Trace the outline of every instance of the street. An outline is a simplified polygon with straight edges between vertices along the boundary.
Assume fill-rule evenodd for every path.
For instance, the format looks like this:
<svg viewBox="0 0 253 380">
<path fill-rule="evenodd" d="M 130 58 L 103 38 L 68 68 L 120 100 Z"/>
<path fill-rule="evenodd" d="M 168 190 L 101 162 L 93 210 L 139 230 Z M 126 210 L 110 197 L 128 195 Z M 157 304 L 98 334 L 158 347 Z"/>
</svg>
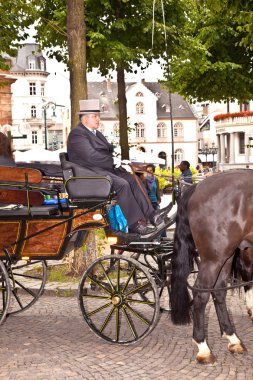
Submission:
<svg viewBox="0 0 253 380">
<path fill-rule="evenodd" d="M 172 379 L 177 380 L 200 379 L 228 379 L 249 380 L 253 379 L 253 328 L 252 323 L 245 311 L 245 304 L 236 291 L 233 296 L 229 292 L 228 301 L 228 306 L 238 333 L 249 351 L 243 355 L 233 355 L 228 352 L 226 339 L 220 337 L 218 324 L 212 302 L 209 301 L 206 312 L 208 324 L 208 342 L 218 360 L 214 366 L 201 366 L 195 362 L 196 349 L 191 339 L 192 333 L 192 325 L 186 326 L 173 326 L 167 313 L 163 313 L 154 331 L 143 340 L 133 345 L 121 346 L 110 344 L 100 339 L 90 331 L 88 325 L 83 321 L 76 297 L 59 297 L 43 295 L 36 304 L 26 311 L 15 316 L 10 316 L 0 328 L 0 347 L 1 368 L 0 379 L 7 380 L 34 380 L 41 379 L 45 380 L 90 379 L 128 379 L 163 380 Z"/>
</svg>

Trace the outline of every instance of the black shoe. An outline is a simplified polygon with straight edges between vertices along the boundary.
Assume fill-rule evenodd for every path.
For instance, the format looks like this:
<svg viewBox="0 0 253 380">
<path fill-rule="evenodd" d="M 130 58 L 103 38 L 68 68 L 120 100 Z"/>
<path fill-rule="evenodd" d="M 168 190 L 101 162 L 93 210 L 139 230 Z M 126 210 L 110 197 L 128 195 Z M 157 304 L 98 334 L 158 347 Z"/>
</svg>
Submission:
<svg viewBox="0 0 253 380">
<path fill-rule="evenodd" d="M 164 207 L 165 208 L 155 210 L 153 214 L 150 218 L 150 222 L 155 226 L 161 224 L 166 217 L 168 213 L 169 213 L 173 206 L 172 201 L 168 206 Z"/>
<path fill-rule="evenodd" d="M 146 235 L 150 234 L 156 230 L 156 227 L 154 226 L 144 224 L 140 223 L 139 223 L 133 228 L 129 229 L 129 232 L 134 233 L 136 233 L 142 235 Z"/>
</svg>

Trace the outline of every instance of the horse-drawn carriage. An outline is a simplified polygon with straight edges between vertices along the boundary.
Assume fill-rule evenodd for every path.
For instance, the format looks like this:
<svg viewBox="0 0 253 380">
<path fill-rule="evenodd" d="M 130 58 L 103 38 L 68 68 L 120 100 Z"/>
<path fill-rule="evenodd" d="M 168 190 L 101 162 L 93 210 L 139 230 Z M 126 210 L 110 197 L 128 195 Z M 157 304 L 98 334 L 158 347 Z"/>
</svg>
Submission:
<svg viewBox="0 0 253 380">
<path fill-rule="evenodd" d="M 242 224 L 244 200 L 231 208 L 226 202 L 227 217 L 220 220 L 215 213 L 215 199 L 208 210 L 209 214 L 207 222 L 196 216 L 196 209 L 201 215 L 201 207 L 196 205 L 196 196 L 202 204 L 205 195 L 211 197 L 210 192 L 218 184 L 219 202 L 222 198 L 223 184 L 210 178 L 207 185 L 198 186 L 192 207 L 191 202 L 192 191 L 186 192 L 186 201 L 180 202 L 175 239 L 175 248 L 173 239 L 161 238 L 160 232 L 147 239 L 136 234 L 114 233 L 119 242 L 111 245 L 111 254 L 100 257 L 92 263 L 83 275 L 79 285 L 78 298 L 83 317 L 93 331 L 102 338 L 112 343 L 127 344 L 136 342 L 148 335 L 155 326 L 159 318 L 160 311 L 172 308 L 172 320 L 176 323 L 187 323 L 191 319 L 184 307 L 190 305 L 187 287 L 189 274 L 196 278 L 200 254 L 201 262 L 196 284 L 193 288 L 194 320 L 194 337 L 199 347 L 198 362 L 212 363 L 214 359 L 205 341 L 204 330 L 204 313 L 206 304 L 211 292 L 213 296 L 222 331 L 229 338 L 230 352 L 242 352 L 244 348 L 235 334 L 228 317 L 225 304 L 226 287 L 231 268 L 232 258 L 237 247 L 246 248 L 252 240 L 251 230 L 245 218 L 244 226 L 233 239 L 233 244 L 220 249 L 214 245 L 215 237 L 221 247 L 221 237 L 229 241 L 226 231 L 230 232 L 236 221 L 236 210 L 240 210 L 237 222 Z M 47 260 L 60 260 L 73 245 L 73 241 L 82 237 L 85 231 L 104 227 L 107 234 L 111 233 L 108 218 L 108 209 L 114 196 L 111 192 L 111 179 L 106 176 L 96 176 L 90 171 L 68 161 L 63 153 L 61 159 L 63 181 L 44 177 L 38 169 L 0 167 L 0 202 L 2 206 L 0 212 L 0 273 L 1 289 L 0 324 L 4 321 L 7 315 L 21 312 L 34 304 L 42 293 L 46 282 Z M 176 215 L 174 213 L 164 224 L 164 229 L 175 223 Z M 53 196 L 56 204 L 45 205 L 45 194 Z M 229 195 L 230 187 L 224 192 L 232 202 L 238 198 Z M 64 190 L 67 194 L 67 198 L 62 200 L 60 195 Z M 205 244 L 200 236 L 203 232 L 209 234 L 204 237 Z M 252 190 L 247 195 L 248 201 L 252 196 Z M 225 223 L 230 218 L 231 224 Z M 31 270 L 36 265 L 36 271 Z M 253 271 L 248 271 L 251 277 Z M 197 219 L 197 228 L 194 217 Z M 220 175 L 215 177 L 224 178 Z"/>
</svg>

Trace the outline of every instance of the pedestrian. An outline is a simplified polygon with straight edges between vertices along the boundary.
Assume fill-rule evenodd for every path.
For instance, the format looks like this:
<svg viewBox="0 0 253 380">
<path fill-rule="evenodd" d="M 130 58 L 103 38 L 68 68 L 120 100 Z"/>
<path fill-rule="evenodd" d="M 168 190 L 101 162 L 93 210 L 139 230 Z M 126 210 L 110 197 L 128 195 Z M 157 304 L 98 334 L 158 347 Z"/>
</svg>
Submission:
<svg viewBox="0 0 253 380">
<path fill-rule="evenodd" d="M 151 234 L 157 230 L 169 211 L 172 205 L 160 210 L 154 210 L 142 181 L 136 176 L 129 173 L 123 168 L 114 166 L 113 153 L 113 145 L 109 143 L 103 134 L 98 130 L 100 123 L 100 109 L 99 100 L 95 99 L 90 100 L 80 100 L 80 110 L 79 114 L 80 122 L 76 128 L 72 129 L 68 137 L 67 150 L 70 161 L 93 170 L 97 175 L 109 175 L 112 180 L 112 190 L 116 192 L 117 196 L 117 201 L 121 208 L 128 222 L 129 231 L 143 235 Z M 149 222 L 153 223 L 150 226 Z"/>
<path fill-rule="evenodd" d="M 181 174 L 180 179 L 187 183 L 192 184 L 193 182 L 192 174 L 190 168 L 190 164 L 189 162 L 184 160 L 183 162 L 182 160 L 179 166 L 179 170 L 180 168 Z"/>
<path fill-rule="evenodd" d="M 13 157 L 13 153 L 11 145 L 11 141 L 8 138 L 4 133 L 0 132 L 0 166 L 16 166 L 16 164 Z"/>
<path fill-rule="evenodd" d="M 159 183 L 158 180 L 154 174 L 155 170 L 155 166 L 152 164 L 148 164 L 145 169 L 146 173 L 146 174 L 143 179 L 143 182 L 146 188 L 151 202 L 154 209 L 156 210 L 161 207 L 159 205 L 161 202 L 161 195 L 159 187 Z"/>
</svg>

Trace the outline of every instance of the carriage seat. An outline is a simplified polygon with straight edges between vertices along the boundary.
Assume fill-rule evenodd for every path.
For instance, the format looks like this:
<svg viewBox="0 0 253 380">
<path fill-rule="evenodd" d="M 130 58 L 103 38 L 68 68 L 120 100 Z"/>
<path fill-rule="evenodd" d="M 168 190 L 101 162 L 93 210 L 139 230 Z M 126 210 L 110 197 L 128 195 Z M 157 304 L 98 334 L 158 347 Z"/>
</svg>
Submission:
<svg viewBox="0 0 253 380">
<path fill-rule="evenodd" d="M 81 207 L 91 207 L 104 201 L 107 201 L 111 193 L 112 181 L 109 176 L 101 176 L 89 169 L 69 161 L 67 153 L 63 152 L 64 153 L 60 153 L 60 160 L 63 174 L 63 178 L 66 190 L 70 201 L 74 206 Z"/>
</svg>

